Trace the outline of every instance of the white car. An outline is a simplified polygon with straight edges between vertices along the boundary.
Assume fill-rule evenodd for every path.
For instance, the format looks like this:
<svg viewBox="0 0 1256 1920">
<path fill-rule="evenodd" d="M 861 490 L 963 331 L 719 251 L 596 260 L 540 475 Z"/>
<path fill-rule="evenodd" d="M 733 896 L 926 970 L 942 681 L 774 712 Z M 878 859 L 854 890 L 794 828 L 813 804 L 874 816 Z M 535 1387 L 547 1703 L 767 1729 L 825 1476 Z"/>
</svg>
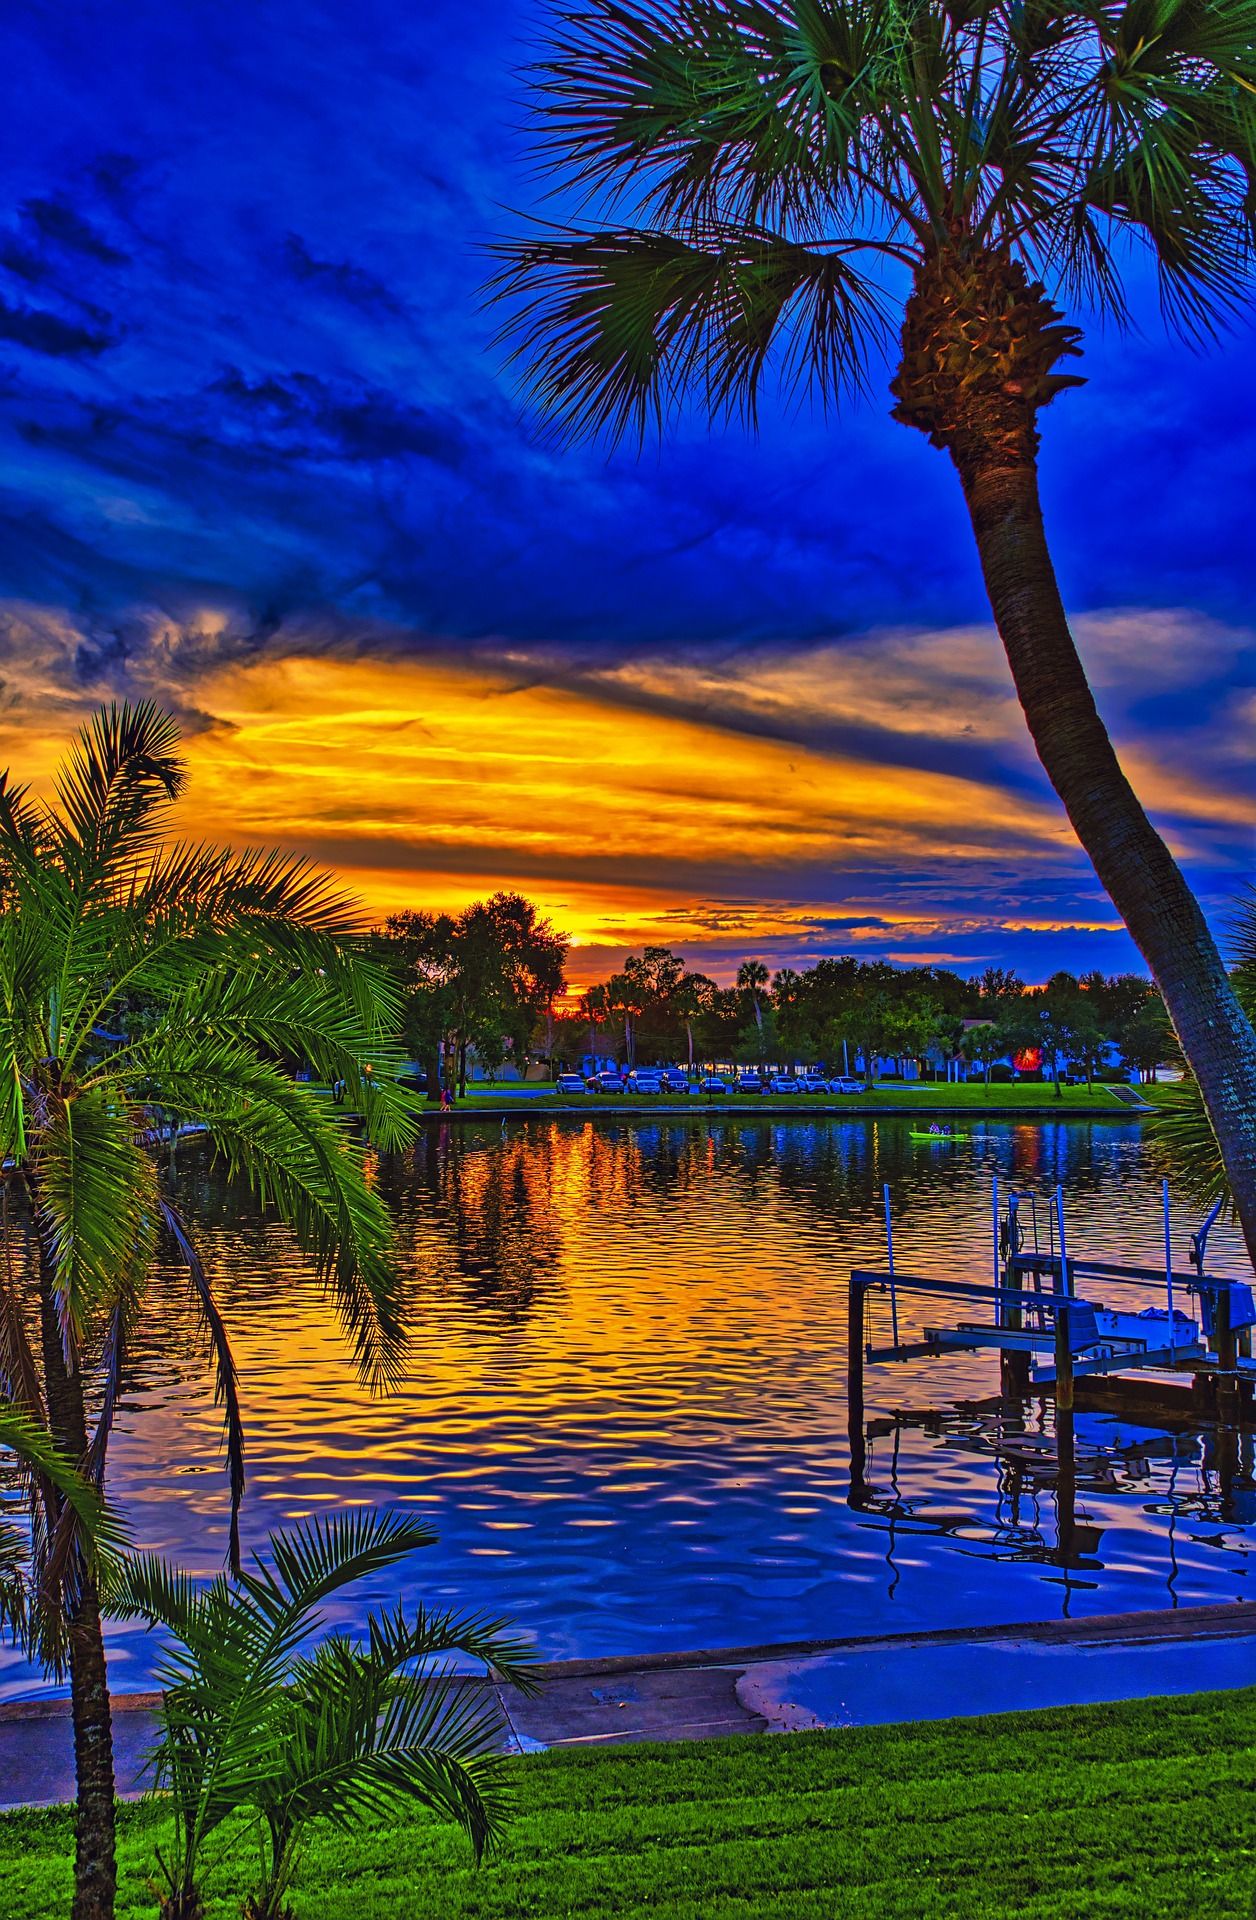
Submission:
<svg viewBox="0 0 1256 1920">
<path fill-rule="evenodd" d="M 658 1095 L 663 1091 L 662 1075 L 657 1069 L 635 1069 L 628 1076 L 626 1091 L 642 1095 Z"/>
<path fill-rule="evenodd" d="M 801 1083 L 802 1091 L 812 1094 L 828 1094 L 833 1090 L 831 1081 L 824 1075 L 817 1073 L 807 1073 Z"/>
<path fill-rule="evenodd" d="M 737 1090 L 742 1093 L 761 1093 L 763 1086 L 761 1078 L 757 1072 L 750 1071 L 739 1074 L 737 1082 Z"/>
<path fill-rule="evenodd" d="M 868 1092 L 866 1082 L 853 1077 L 839 1077 L 830 1082 L 830 1092 L 841 1095 L 856 1095 Z"/>
<path fill-rule="evenodd" d="M 722 1077 L 713 1074 L 704 1076 L 700 1079 L 698 1091 L 705 1094 L 725 1094 L 729 1090 L 726 1082 Z"/>
<path fill-rule="evenodd" d="M 794 1094 L 800 1091 L 800 1083 L 793 1075 L 782 1073 L 771 1076 L 768 1090 L 774 1094 Z"/>
<path fill-rule="evenodd" d="M 558 1076 L 556 1083 L 556 1092 L 565 1095 L 587 1095 L 588 1089 L 580 1073 L 563 1073 Z"/>
</svg>

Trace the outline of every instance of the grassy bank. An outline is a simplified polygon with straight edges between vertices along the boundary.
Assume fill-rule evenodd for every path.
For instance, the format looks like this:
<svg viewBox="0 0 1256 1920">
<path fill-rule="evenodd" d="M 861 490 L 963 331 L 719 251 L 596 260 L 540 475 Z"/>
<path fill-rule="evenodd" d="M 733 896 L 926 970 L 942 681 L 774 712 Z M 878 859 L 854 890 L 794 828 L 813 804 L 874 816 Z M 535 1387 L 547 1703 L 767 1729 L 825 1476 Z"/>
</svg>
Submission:
<svg viewBox="0 0 1256 1920">
<path fill-rule="evenodd" d="M 1107 1086 L 1062 1088 L 1059 1098 L 1048 1084 L 1025 1082 L 994 1085 L 892 1082 L 879 1084 L 865 1094 L 840 1096 L 813 1094 L 782 1095 L 733 1093 L 708 1099 L 705 1095 L 558 1095 L 551 1092 L 474 1089 L 458 1105 L 460 1110 L 495 1114 L 553 1110 L 599 1113 L 622 1111 L 738 1111 L 788 1114 L 809 1111 L 835 1112 L 847 1115 L 881 1111 L 892 1112 L 961 1113 L 976 1120 L 984 1112 L 1033 1114 L 1048 1118 L 1067 1116 L 1128 1117 L 1136 1110 L 1121 1102 Z"/>
<path fill-rule="evenodd" d="M 478 1872 L 452 1829 L 419 1816 L 350 1838 L 321 1832 L 310 1847 L 292 1898 L 297 1920 L 503 1920 L 514 1915 L 749 1920 L 1079 1920 L 1080 1916 L 1128 1916 L 1128 1920 L 1250 1920 L 1256 1883 L 1256 1824 L 1251 1817 L 1256 1694 L 1253 1690 L 831 1734 L 557 1753 L 517 1762 L 518 1812 L 503 1852 Z M 61 1810 L 0 1818 L 0 1910 L 8 1920 L 47 1920 L 69 1913 L 70 1816 Z M 144 1880 L 168 1829 L 159 1809 L 148 1805 L 122 1813 L 120 1916 L 154 1913 Z M 247 1851 L 215 1875 L 206 1920 L 237 1915 L 240 1877 L 252 1865 Z"/>
</svg>

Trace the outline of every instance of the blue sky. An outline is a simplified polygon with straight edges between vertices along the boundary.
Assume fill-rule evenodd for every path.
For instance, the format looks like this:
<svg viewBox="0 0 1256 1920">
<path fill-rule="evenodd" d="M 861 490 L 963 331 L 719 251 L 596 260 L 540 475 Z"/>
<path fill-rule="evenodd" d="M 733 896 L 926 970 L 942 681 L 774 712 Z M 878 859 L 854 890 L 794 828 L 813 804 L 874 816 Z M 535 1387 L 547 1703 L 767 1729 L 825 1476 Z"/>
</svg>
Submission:
<svg viewBox="0 0 1256 1920">
<path fill-rule="evenodd" d="M 755 741 L 913 786 L 923 773 L 970 783 L 1005 836 L 961 849 L 923 828 L 917 845 L 843 850 L 842 821 L 812 846 L 791 829 L 778 860 L 744 820 L 732 853 L 681 834 L 671 900 L 646 913 L 645 894 L 669 881 L 653 841 L 642 873 L 629 807 L 618 844 L 528 855 L 485 813 L 453 834 L 421 799 L 412 818 L 349 820 L 290 805 L 292 843 L 365 873 L 373 901 L 419 904 L 456 865 L 469 891 L 511 878 L 561 910 L 569 886 L 590 946 L 610 950 L 683 903 L 685 943 L 713 963 L 754 934 L 753 902 L 775 903 L 761 938 L 770 959 L 833 949 L 856 922 L 862 950 L 1015 961 L 1038 977 L 1057 964 L 1128 965 L 1133 954 L 1067 833 L 1012 818 L 1051 805 L 1007 695 L 957 486 L 947 463 L 873 401 L 839 421 L 769 403 L 758 439 L 692 422 L 642 457 L 549 447 L 520 409 L 480 297 L 486 241 L 539 201 L 522 136 L 518 77 L 540 17 L 530 0 L 485 5 L 161 5 L 13 8 L 5 41 L 14 85 L 0 132 L 9 210 L 0 224 L 0 670 L 15 763 L 35 715 L 61 729 L 104 692 L 155 692 L 179 705 L 195 735 L 245 736 L 285 659 L 397 664 L 399 713 L 453 673 L 507 698 L 543 687 L 616 714 L 647 760 L 650 726 L 685 727 L 714 767 Z M 1061 580 L 1120 745 L 1216 917 L 1249 876 L 1253 823 L 1250 753 L 1256 667 L 1251 621 L 1256 456 L 1248 330 L 1198 355 L 1163 339 L 1152 299 L 1139 300 L 1142 335 L 1088 339 L 1084 386 L 1045 417 L 1044 494 Z M 275 831 L 241 791 L 233 834 Z M 464 771 L 475 775 L 477 740 L 462 741 Z"/>
</svg>

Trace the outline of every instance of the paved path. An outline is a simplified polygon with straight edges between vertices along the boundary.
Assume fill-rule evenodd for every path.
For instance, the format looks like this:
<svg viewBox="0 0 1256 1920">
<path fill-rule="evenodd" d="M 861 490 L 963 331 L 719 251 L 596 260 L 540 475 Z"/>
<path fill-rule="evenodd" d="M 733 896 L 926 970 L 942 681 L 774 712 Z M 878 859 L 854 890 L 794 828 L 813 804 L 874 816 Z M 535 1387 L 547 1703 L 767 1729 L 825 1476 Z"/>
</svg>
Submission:
<svg viewBox="0 0 1256 1920">
<path fill-rule="evenodd" d="M 556 1663 L 542 1667 L 542 1693 L 528 1700 L 506 1687 L 496 1688 L 516 1751 L 573 1745 L 698 1738 L 985 1711 L 998 1704 L 1019 1706 L 1256 1683 L 1256 1604 L 1238 1603 L 983 1628 L 871 1636 Z M 73 1797 L 72 1738 L 67 1701 L 49 1700 L 0 1707 L 0 1805 L 55 1804 Z M 155 1730 L 155 1695 L 118 1696 L 113 1718 L 119 1789 L 128 1798 L 143 1790 L 142 1765 Z M 1026 1677 L 1020 1697 L 982 1700 L 970 1676 L 1001 1662 Z M 1071 1650 L 1079 1661 L 1037 1659 L 1033 1656 Z M 957 1667 L 966 1680 L 955 1692 Z M 1104 1691 L 1105 1664 L 1112 1670 Z"/>
</svg>

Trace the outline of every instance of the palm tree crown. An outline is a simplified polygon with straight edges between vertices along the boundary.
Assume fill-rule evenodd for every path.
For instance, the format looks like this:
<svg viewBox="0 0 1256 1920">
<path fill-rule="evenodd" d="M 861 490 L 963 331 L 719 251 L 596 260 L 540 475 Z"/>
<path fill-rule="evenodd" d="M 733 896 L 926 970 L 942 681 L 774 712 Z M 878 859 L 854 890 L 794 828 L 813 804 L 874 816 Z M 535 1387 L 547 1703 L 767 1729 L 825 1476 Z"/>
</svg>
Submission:
<svg viewBox="0 0 1256 1920">
<path fill-rule="evenodd" d="M 908 272 L 945 253 L 1017 262 L 1003 289 L 1003 323 L 983 345 L 981 373 L 1029 411 L 1069 381 L 1054 366 L 1076 343 L 1048 317 L 1035 277 L 1124 319 L 1120 262 L 1131 241 L 1151 251 L 1167 310 L 1187 326 L 1206 326 L 1229 309 L 1245 286 L 1256 81 L 1256 9 L 1249 0 L 1139 0 L 1131 5 L 943 4 L 938 0 L 589 0 L 552 13 L 546 56 L 532 71 L 537 147 L 559 186 L 583 196 L 595 219 L 579 229 L 540 229 L 502 245 L 496 291 L 516 304 L 510 332 L 531 395 L 565 432 L 642 432 L 683 400 L 751 414 L 773 357 L 787 384 L 810 383 L 827 402 L 863 384 Z M 935 380 L 975 377 L 952 353 L 929 370 Z"/>
</svg>

